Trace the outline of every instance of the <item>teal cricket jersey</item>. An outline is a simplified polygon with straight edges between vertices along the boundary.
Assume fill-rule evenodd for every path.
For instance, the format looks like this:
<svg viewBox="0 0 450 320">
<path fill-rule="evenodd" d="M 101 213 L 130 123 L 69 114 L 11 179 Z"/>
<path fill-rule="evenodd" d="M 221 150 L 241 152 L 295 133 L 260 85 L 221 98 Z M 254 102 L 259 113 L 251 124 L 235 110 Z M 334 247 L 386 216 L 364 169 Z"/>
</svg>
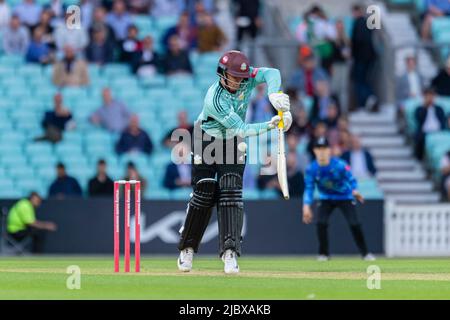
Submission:
<svg viewBox="0 0 450 320">
<path fill-rule="evenodd" d="M 281 85 L 281 77 L 278 69 L 268 68 L 256 68 L 250 67 L 249 76 L 246 87 L 237 91 L 235 94 L 231 93 L 220 84 L 220 79 L 209 88 L 204 100 L 203 109 L 197 120 L 201 122 L 201 128 L 208 134 L 214 137 L 228 139 L 238 135 L 244 137 L 261 134 L 269 130 L 268 123 L 257 123 L 251 124 L 245 123 L 245 118 L 249 103 L 252 91 L 256 86 L 262 83 L 266 83 L 268 94 L 279 92 Z"/>
</svg>

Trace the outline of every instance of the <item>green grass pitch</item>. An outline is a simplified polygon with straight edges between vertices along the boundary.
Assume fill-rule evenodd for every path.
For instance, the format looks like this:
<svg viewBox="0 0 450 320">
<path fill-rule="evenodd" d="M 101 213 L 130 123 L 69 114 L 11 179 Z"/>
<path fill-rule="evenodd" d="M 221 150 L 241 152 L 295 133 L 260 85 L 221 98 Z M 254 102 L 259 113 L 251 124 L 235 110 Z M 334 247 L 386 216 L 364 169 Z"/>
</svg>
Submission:
<svg viewBox="0 0 450 320">
<path fill-rule="evenodd" d="M 225 275 L 222 270 L 223 264 L 217 257 L 198 256 L 194 262 L 194 270 L 186 275 L 176 270 L 176 257 L 157 257 L 147 256 L 142 259 L 140 274 L 114 274 L 112 257 L 50 257 L 40 257 L 0 258 L 0 299 L 450 299 L 450 259 L 391 259 L 381 258 L 373 262 L 365 262 L 355 257 L 335 258 L 328 262 L 318 262 L 312 257 L 244 257 L 239 260 L 242 273 L 238 275 Z M 66 284 L 68 277 L 67 266 L 77 265 L 81 271 L 81 290 L 68 290 Z M 381 289 L 367 289 L 367 267 L 371 265 L 377 265 L 381 270 Z"/>
</svg>

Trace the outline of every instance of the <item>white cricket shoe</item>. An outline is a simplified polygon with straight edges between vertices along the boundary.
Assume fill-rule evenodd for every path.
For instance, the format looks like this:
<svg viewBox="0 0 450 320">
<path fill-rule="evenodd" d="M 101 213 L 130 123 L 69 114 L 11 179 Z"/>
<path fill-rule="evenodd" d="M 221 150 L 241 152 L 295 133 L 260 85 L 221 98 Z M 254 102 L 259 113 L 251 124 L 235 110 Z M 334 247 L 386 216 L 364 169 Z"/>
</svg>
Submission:
<svg viewBox="0 0 450 320">
<path fill-rule="evenodd" d="M 193 248 L 189 247 L 184 249 L 181 252 L 177 261 L 178 269 L 183 272 L 188 272 L 192 270 L 192 266 L 193 260 L 194 251 Z"/>
<path fill-rule="evenodd" d="M 375 261 L 376 259 L 376 257 L 371 253 L 366 254 L 363 258 L 363 260 L 368 261 Z"/>
<path fill-rule="evenodd" d="M 224 263 L 224 271 L 226 274 L 230 274 L 239 273 L 239 267 L 237 261 L 236 254 L 233 250 L 229 249 L 225 251 L 226 252 L 222 255 L 222 259 Z"/>
<path fill-rule="evenodd" d="M 325 255 L 320 255 L 317 257 L 317 261 L 322 261 L 320 262 L 324 261 L 328 261 L 329 260 L 329 256 Z"/>
</svg>

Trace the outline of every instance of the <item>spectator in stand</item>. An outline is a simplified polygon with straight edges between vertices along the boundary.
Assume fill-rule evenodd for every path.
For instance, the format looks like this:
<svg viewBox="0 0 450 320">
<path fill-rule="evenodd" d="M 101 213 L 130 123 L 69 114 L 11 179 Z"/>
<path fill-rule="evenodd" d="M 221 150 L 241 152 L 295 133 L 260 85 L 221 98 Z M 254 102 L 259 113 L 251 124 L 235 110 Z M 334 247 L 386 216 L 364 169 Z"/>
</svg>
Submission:
<svg viewBox="0 0 450 320">
<path fill-rule="evenodd" d="M 77 58 L 75 49 L 67 45 L 64 49 L 64 57 L 60 62 L 55 63 L 53 73 L 53 83 L 57 86 L 61 87 L 70 86 L 84 86 L 89 84 L 89 78 L 87 65 L 85 61 L 81 58 Z"/>
<path fill-rule="evenodd" d="M 32 63 L 39 63 L 45 65 L 52 62 L 52 57 L 51 52 L 49 47 L 43 40 L 44 30 L 38 27 L 33 30 L 33 38 L 31 42 L 27 51 L 26 57 L 26 61 Z"/>
<path fill-rule="evenodd" d="M 293 133 L 290 133 L 290 129 L 289 132 L 286 136 L 286 146 L 287 144 L 286 154 L 290 153 L 294 153 L 297 155 L 296 160 L 296 167 L 302 172 L 304 172 L 310 161 L 308 155 L 304 152 L 302 143 L 301 142 L 303 138 Z"/>
<path fill-rule="evenodd" d="M 327 112 L 326 116 L 323 120 L 327 125 L 329 129 L 329 131 L 338 131 L 338 130 L 339 110 L 336 104 L 330 104 L 327 110 Z"/>
<path fill-rule="evenodd" d="M 42 10 L 42 6 L 38 4 L 33 0 L 24 0 L 14 8 L 14 13 L 19 17 L 23 24 L 29 28 L 31 32 L 36 25 L 38 24 Z"/>
<path fill-rule="evenodd" d="M 77 180 L 67 174 L 64 164 L 58 163 L 56 168 L 57 172 L 57 177 L 55 181 L 51 185 L 49 191 L 49 197 L 61 199 L 73 197 L 82 197 L 82 190 Z"/>
<path fill-rule="evenodd" d="M 205 12 L 199 16 L 198 37 L 198 51 L 202 53 L 206 52 L 217 51 L 215 52 L 221 51 L 227 42 L 227 38 L 219 26 L 215 22 L 211 14 Z"/>
<path fill-rule="evenodd" d="M 335 25 L 336 27 L 337 35 L 333 43 L 333 62 L 331 72 L 332 75 L 331 80 L 331 91 L 337 93 L 341 106 L 341 111 L 346 114 L 348 110 L 349 79 L 348 78 L 351 55 L 351 43 L 346 33 L 345 26 L 342 20 L 338 20 Z"/>
<path fill-rule="evenodd" d="M 127 11 L 125 2 L 122 0 L 114 0 L 112 12 L 109 13 L 106 20 L 109 25 L 113 29 L 116 39 L 121 42 L 127 37 L 128 31 L 129 26 L 132 25 L 132 19 Z"/>
<path fill-rule="evenodd" d="M 121 50 L 120 54 L 120 58 L 121 62 L 127 63 L 131 68 L 136 65 L 141 55 L 142 51 L 142 44 L 138 37 L 138 28 L 134 25 L 130 25 L 128 28 L 128 32 L 127 36 L 122 43 L 120 49 Z"/>
<path fill-rule="evenodd" d="M 417 69 L 416 58 L 413 56 L 408 56 L 405 61 L 406 63 L 406 71 L 397 81 L 397 97 L 400 103 L 405 100 L 409 98 L 415 98 L 420 96 L 424 88 L 424 79 Z"/>
<path fill-rule="evenodd" d="M 51 11 L 54 23 L 57 23 L 62 22 L 65 16 L 64 0 L 51 0 L 49 4 L 45 6 L 45 9 Z"/>
<path fill-rule="evenodd" d="M 237 39 L 239 45 L 246 34 L 253 40 L 255 39 L 258 34 L 259 29 L 262 27 L 263 22 L 260 16 L 260 9 L 261 5 L 260 0 L 234 0 L 237 7 L 236 10 Z"/>
<path fill-rule="evenodd" d="M 173 149 L 173 154 L 177 155 L 176 161 L 172 161 L 167 165 L 164 177 L 163 182 L 164 187 L 170 190 L 174 190 L 179 188 L 188 187 L 191 185 L 191 175 L 190 152 L 190 147 L 183 143 L 177 145 L 177 150 Z"/>
<path fill-rule="evenodd" d="M 306 137 L 310 135 L 312 128 L 311 124 L 308 118 L 307 111 L 303 108 L 298 108 L 300 109 L 293 110 L 292 115 L 293 113 L 293 123 L 289 131 L 298 136 L 299 137 Z"/>
<path fill-rule="evenodd" d="M 137 73 L 139 77 L 144 78 L 149 78 L 155 75 L 159 71 L 161 67 L 160 65 L 161 63 L 159 54 L 154 50 L 152 37 L 146 36 L 142 41 L 142 50 L 137 61 L 132 68 L 134 73 Z"/>
<path fill-rule="evenodd" d="M 36 27 L 42 29 L 43 34 L 42 39 L 42 40 L 50 49 L 54 50 L 56 46 L 55 44 L 54 37 L 54 28 L 52 22 L 52 17 L 53 15 L 51 10 L 47 9 L 43 10 L 41 14 L 40 19 Z"/>
<path fill-rule="evenodd" d="M 173 35 L 169 40 L 169 49 L 165 56 L 163 60 L 163 68 L 164 72 L 168 75 L 181 74 L 192 73 L 192 67 L 190 62 L 189 55 L 187 51 L 182 49 L 180 45 L 180 41 L 177 35 Z"/>
<path fill-rule="evenodd" d="M 140 175 L 134 163 L 130 161 L 127 165 L 127 169 L 125 177 L 122 179 L 128 181 L 133 180 L 140 181 L 141 183 L 141 193 L 145 193 L 145 191 L 147 187 L 147 182 L 145 178 Z"/>
<path fill-rule="evenodd" d="M 133 14 L 148 14 L 151 4 L 153 0 L 129 0 L 128 3 L 130 10 Z"/>
<path fill-rule="evenodd" d="M 47 111 L 42 122 L 42 126 L 45 132 L 44 136 L 34 139 L 37 141 L 49 141 L 55 143 L 61 141 L 63 132 L 67 129 L 74 126 L 74 122 L 72 120 L 72 115 L 70 111 L 63 105 L 63 99 L 62 94 L 58 93 L 53 97 L 54 103 L 54 111 Z"/>
<path fill-rule="evenodd" d="M 313 151 L 314 147 L 314 141 L 320 137 L 327 136 L 328 129 L 326 124 L 323 122 L 318 122 L 315 126 L 310 137 L 307 148 L 307 151 L 309 155 L 311 160 L 315 160 L 315 155 Z"/>
<path fill-rule="evenodd" d="M 442 158 L 440 162 L 440 169 L 442 177 L 442 189 L 445 197 L 447 201 L 450 201 L 450 149 Z"/>
<path fill-rule="evenodd" d="M 331 138 L 335 139 L 331 142 L 330 140 L 330 145 L 332 149 L 332 152 L 334 156 L 341 157 L 343 153 L 348 152 L 351 148 L 351 135 L 350 131 L 346 130 L 339 130 L 337 135 L 332 135 Z"/>
<path fill-rule="evenodd" d="M 436 91 L 439 95 L 448 96 L 450 96 L 450 55 L 445 63 L 445 67 L 439 71 L 438 75 L 433 79 L 431 84 Z"/>
<path fill-rule="evenodd" d="M 55 223 L 48 221 L 36 220 L 36 210 L 42 205 L 42 197 L 36 192 L 31 192 L 30 196 L 26 199 L 23 199 L 14 204 L 10 210 L 7 217 L 7 224 L 6 228 L 9 236 L 20 242 L 29 237 L 32 239 L 32 246 L 31 250 L 33 254 L 39 254 L 43 252 L 45 241 L 45 237 L 48 232 L 56 231 L 57 227 Z"/>
<path fill-rule="evenodd" d="M 91 40 L 94 36 L 94 33 L 100 29 L 101 29 L 105 32 L 106 38 L 107 43 L 108 41 L 108 46 L 115 48 L 117 41 L 115 37 L 114 31 L 110 25 L 106 22 L 106 18 L 107 14 L 106 10 L 104 7 L 100 6 L 100 7 L 95 8 L 93 16 L 93 21 L 89 29 L 89 33 Z"/>
<path fill-rule="evenodd" d="M 114 56 L 114 47 L 111 43 L 107 41 L 105 29 L 100 27 L 93 32 L 93 36 L 89 45 L 86 50 L 86 56 L 87 60 L 91 63 L 96 63 L 94 64 L 102 65 L 113 62 Z"/>
<path fill-rule="evenodd" d="M 320 80 L 315 83 L 315 94 L 313 98 L 313 104 L 310 118 L 313 125 L 319 121 L 323 121 L 328 119 L 328 111 L 331 106 L 335 106 L 338 111 L 339 116 L 339 102 L 337 97 L 335 94 L 331 94 L 328 80 Z"/>
<path fill-rule="evenodd" d="M 11 10 L 9 4 L 4 0 L 0 0 L 0 32 L 7 28 L 9 24 L 11 16 Z"/>
<path fill-rule="evenodd" d="M 359 5 L 354 5 L 352 10 L 354 21 L 351 39 L 352 47 L 353 64 L 352 75 L 352 79 L 357 100 L 357 107 L 359 108 L 364 107 L 371 111 L 376 111 L 378 108 L 378 101 L 374 93 L 370 80 L 371 73 L 375 62 L 377 58 L 377 54 L 373 45 L 373 40 L 372 38 L 373 30 L 367 28 L 367 20 L 364 9 Z"/>
<path fill-rule="evenodd" d="M 30 38 L 29 32 L 27 28 L 21 25 L 21 22 L 18 16 L 14 15 L 10 19 L 9 27 L 5 28 L 3 32 L 2 38 L 3 42 L 3 50 L 5 54 L 12 55 L 25 55 L 27 51 L 29 46 Z"/>
<path fill-rule="evenodd" d="M 342 154 L 342 159 L 346 161 L 351 167 L 352 174 L 358 179 L 364 179 L 373 178 L 376 174 L 377 171 L 374 162 L 373 158 L 370 152 L 366 149 L 362 147 L 361 142 L 358 136 L 352 134 L 351 139 L 351 150 L 347 151 Z"/>
<path fill-rule="evenodd" d="M 323 10 L 320 6 L 314 5 L 305 15 L 302 23 L 297 28 L 296 35 L 298 41 L 302 44 L 313 44 L 322 64 L 322 67 L 330 73 L 331 71 L 331 67 L 334 57 L 334 51 L 333 42 L 337 36 L 337 32 L 335 24 L 330 21 Z"/>
<path fill-rule="evenodd" d="M 296 152 L 291 152 L 287 154 L 286 164 L 287 168 L 287 174 L 288 182 L 290 197 L 294 198 L 298 198 L 302 196 L 304 191 L 304 180 L 302 172 L 299 168 L 298 161 L 298 156 Z M 278 184 L 278 188 L 281 198 L 282 194 L 281 189 Z"/>
<path fill-rule="evenodd" d="M 178 141 L 171 141 L 172 134 L 176 131 L 179 130 L 187 130 L 192 137 L 192 134 L 194 129 L 193 125 L 189 122 L 188 115 L 187 111 L 183 110 L 177 114 L 178 123 L 176 128 L 174 128 L 167 133 L 163 140 L 163 143 L 166 147 L 171 148 L 178 144 Z M 182 134 L 182 132 L 179 133 Z"/>
<path fill-rule="evenodd" d="M 116 146 L 116 150 L 119 155 L 124 153 L 135 152 L 141 152 L 150 155 L 153 150 L 153 144 L 148 134 L 144 130 L 139 127 L 139 118 L 135 115 L 133 115 L 130 120 L 129 126 L 123 131 L 121 136 Z"/>
<path fill-rule="evenodd" d="M 272 154 L 266 156 L 265 163 L 261 167 L 259 171 L 259 175 L 257 178 L 257 188 L 260 190 L 278 190 L 279 186 L 277 175 L 276 155 Z"/>
<path fill-rule="evenodd" d="M 58 52 L 60 58 L 66 47 L 70 47 L 74 50 L 76 55 L 83 54 L 85 50 L 89 43 L 89 37 L 87 32 L 84 27 L 78 28 L 68 28 L 67 25 L 73 23 L 71 20 L 72 18 L 71 13 L 67 12 L 65 17 L 65 21 L 57 26 L 54 31 L 54 35 L 55 45 Z"/>
<path fill-rule="evenodd" d="M 113 193 L 114 187 L 114 183 L 111 178 L 107 174 L 106 166 L 106 162 L 104 159 L 100 159 L 97 164 L 97 172 L 95 176 L 89 180 L 88 187 L 88 192 L 90 197 L 110 197 Z"/>
<path fill-rule="evenodd" d="M 293 74 L 291 78 L 289 83 L 289 87 L 296 89 L 300 94 L 310 96 L 312 97 L 315 93 L 315 82 L 322 80 L 328 81 L 328 76 L 326 72 L 320 67 L 316 66 L 316 60 L 312 51 L 308 46 L 304 46 L 300 48 L 299 55 L 299 68 Z"/>
<path fill-rule="evenodd" d="M 80 4 L 79 4 L 81 11 L 81 21 L 82 27 L 86 30 L 88 30 L 92 24 L 94 11 L 95 9 L 95 5 L 93 2 L 97 0 L 80 0 Z"/>
<path fill-rule="evenodd" d="M 179 20 L 177 25 L 173 27 L 168 29 L 162 39 L 164 48 L 170 51 L 171 44 L 170 44 L 172 36 L 176 35 L 178 39 L 180 50 L 189 50 L 196 47 L 197 43 L 197 33 L 196 29 L 192 26 L 190 22 L 188 13 L 184 11 L 184 13 L 180 15 Z"/>
<path fill-rule="evenodd" d="M 180 16 L 183 11 L 185 7 L 185 1 L 183 0 L 153 0 L 152 6 L 151 9 L 151 15 L 156 18 L 170 16 Z"/>
<path fill-rule="evenodd" d="M 450 16 L 450 2 L 447 0 L 425 0 L 425 5 L 426 11 L 424 14 L 423 22 L 421 30 L 421 35 L 424 40 L 431 40 L 431 29 L 432 21 L 435 17 Z"/>
<path fill-rule="evenodd" d="M 429 88 L 424 91 L 424 102 L 423 106 L 418 107 L 415 111 L 416 131 L 415 141 L 416 145 L 416 155 L 418 159 L 422 160 L 424 153 L 425 139 L 427 134 L 440 131 L 446 129 L 446 121 L 445 114 L 443 108 L 435 104 L 435 92 L 433 88 Z"/>
<path fill-rule="evenodd" d="M 286 90 L 286 94 L 289 96 L 291 108 L 291 112 L 295 112 L 294 113 L 298 110 L 304 109 L 304 104 L 302 100 L 299 96 L 297 90 L 294 88 L 289 88 L 289 86 Z"/>
<path fill-rule="evenodd" d="M 98 125 L 111 132 L 115 133 L 119 133 L 123 131 L 127 127 L 129 123 L 131 118 L 131 114 L 124 103 L 121 102 L 114 99 L 112 96 L 111 90 L 108 88 L 104 88 L 102 93 L 103 99 L 103 105 L 96 111 L 91 115 L 90 120 L 93 124 Z"/>
</svg>

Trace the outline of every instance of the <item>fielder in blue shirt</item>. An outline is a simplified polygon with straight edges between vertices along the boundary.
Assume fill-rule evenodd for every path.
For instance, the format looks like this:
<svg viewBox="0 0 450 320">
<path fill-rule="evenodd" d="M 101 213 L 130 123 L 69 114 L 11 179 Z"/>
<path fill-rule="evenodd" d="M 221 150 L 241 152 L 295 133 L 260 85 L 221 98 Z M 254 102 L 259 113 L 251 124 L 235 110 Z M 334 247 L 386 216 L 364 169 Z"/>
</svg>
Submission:
<svg viewBox="0 0 450 320">
<path fill-rule="evenodd" d="M 305 175 L 305 190 L 303 200 L 303 222 L 307 224 L 311 223 L 313 219 L 313 214 L 312 207 L 315 187 L 317 186 L 319 193 L 319 200 L 317 204 L 317 231 L 319 242 L 319 255 L 318 260 L 325 261 L 329 259 L 328 235 L 328 220 L 335 208 L 339 208 L 344 215 L 350 227 L 353 237 L 360 252 L 365 260 L 375 260 L 374 256 L 368 252 L 360 222 L 359 222 L 355 206 L 357 200 L 363 204 L 364 198 L 357 190 L 357 182 L 351 172 L 350 167 L 344 160 L 331 156 L 331 150 L 328 142 L 325 137 L 320 137 L 314 143 L 314 153 L 317 159 L 308 166 Z"/>
</svg>

